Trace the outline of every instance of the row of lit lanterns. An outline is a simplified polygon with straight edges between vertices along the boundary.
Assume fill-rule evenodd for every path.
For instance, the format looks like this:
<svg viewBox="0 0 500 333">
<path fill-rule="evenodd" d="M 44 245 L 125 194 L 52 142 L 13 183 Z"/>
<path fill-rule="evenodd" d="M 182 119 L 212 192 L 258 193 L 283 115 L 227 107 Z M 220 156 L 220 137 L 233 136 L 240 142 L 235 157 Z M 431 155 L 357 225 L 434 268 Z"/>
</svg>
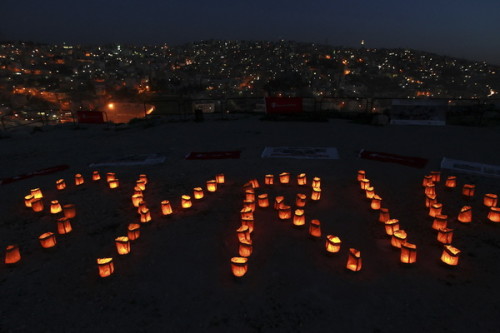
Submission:
<svg viewBox="0 0 500 333">
<path fill-rule="evenodd" d="M 136 182 L 136 186 L 134 188 L 134 192 L 131 197 L 132 205 L 136 208 L 139 215 L 139 223 L 130 223 L 127 227 L 127 236 L 120 236 L 115 239 L 115 244 L 118 255 L 128 255 L 131 251 L 131 241 L 137 240 L 140 236 L 140 231 L 141 225 L 151 222 L 151 213 L 144 200 L 144 193 L 148 180 L 146 175 L 142 174 Z M 181 205 L 182 209 L 187 209 L 191 208 L 193 204 L 193 200 L 202 200 L 205 196 L 204 191 L 202 187 L 194 187 L 192 196 L 187 194 L 181 196 Z M 104 278 L 114 274 L 114 265 L 112 257 L 97 258 L 97 263 L 100 276 Z M 211 193 L 216 192 L 219 186 L 225 183 L 225 178 L 224 174 L 217 174 L 215 178 L 206 182 L 206 190 Z M 161 211 L 163 216 L 167 216 L 173 214 L 172 206 L 169 200 L 163 200 L 161 203 Z"/>
<path fill-rule="evenodd" d="M 253 249 L 253 245 L 251 237 L 254 227 L 254 214 L 257 206 L 261 208 L 266 208 L 271 206 L 267 193 L 258 194 L 254 191 L 260 187 L 258 179 L 253 179 L 243 186 L 244 194 L 243 206 L 240 212 L 240 226 L 236 231 L 238 242 L 238 252 L 239 256 L 232 257 L 230 261 L 232 274 L 237 278 L 243 277 L 248 272 L 248 262 Z M 309 196 L 303 193 L 297 193 L 295 197 L 295 208 L 292 214 L 292 207 L 285 202 L 285 197 L 280 195 L 275 197 L 272 207 L 277 213 L 278 220 L 292 220 L 292 224 L 297 227 L 304 227 L 306 223 L 305 212 L 304 208 Z M 325 248 L 328 253 L 336 253 L 340 251 L 341 243 L 339 236 L 327 235 L 326 238 Z M 321 179 L 318 177 L 314 177 L 311 183 L 311 192 L 309 199 L 312 201 L 318 201 L 321 197 Z M 310 236 L 315 239 L 320 239 L 322 234 L 320 221 L 317 219 L 312 219 L 309 225 L 308 232 Z M 354 249 L 350 249 L 347 265 L 348 270 L 353 265 L 351 260 L 355 259 L 360 267 L 361 263 L 360 252 Z M 290 173 L 284 172 L 279 175 L 279 180 L 281 184 L 290 184 L 291 180 Z M 306 174 L 302 173 L 297 176 L 297 185 L 303 186 L 307 185 L 307 179 Z M 265 175 L 264 182 L 267 185 L 274 185 L 274 175 Z"/>
</svg>

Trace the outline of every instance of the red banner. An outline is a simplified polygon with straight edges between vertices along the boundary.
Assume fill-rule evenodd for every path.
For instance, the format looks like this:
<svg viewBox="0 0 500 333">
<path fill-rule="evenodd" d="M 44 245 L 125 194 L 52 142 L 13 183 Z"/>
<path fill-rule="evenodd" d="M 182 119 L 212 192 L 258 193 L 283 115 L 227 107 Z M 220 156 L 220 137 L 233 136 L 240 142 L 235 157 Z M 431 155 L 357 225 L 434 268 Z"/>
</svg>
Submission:
<svg viewBox="0 0 500 333">
<path fill-rule="evenodd" d="M 303 107 L 302 98 L 296 98 L 274 97 L 266 97 L 265 102 L 266 100 L 266 113 L 282 114 L 299 113 L 303 111 Z"/>
<path fill-rule="evenodd" d="M 79 123 L 94 123 L 92 124 L 104 123 L 104 113 L 99 111 L 77 111 L 77 119 Z"/>
</svg>

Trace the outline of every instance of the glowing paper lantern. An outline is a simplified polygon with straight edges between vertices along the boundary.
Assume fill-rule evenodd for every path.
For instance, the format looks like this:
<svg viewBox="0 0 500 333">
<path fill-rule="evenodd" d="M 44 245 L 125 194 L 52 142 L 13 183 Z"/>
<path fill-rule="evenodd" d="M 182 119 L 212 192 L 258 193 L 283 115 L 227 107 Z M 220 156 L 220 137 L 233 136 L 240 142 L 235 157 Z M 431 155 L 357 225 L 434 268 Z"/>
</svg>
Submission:
<svg viewBox="0 0 500 333">
<path fill-rule="evenodd" d="M 297 176 L 297 183 L 299 186 L 303 186 L 307 184 L 307 180 L 306 175 L 305 173 L 302 173 Z"/>
<path fill-rule="evenodd" d="M 295 205 L 300 208 L 301 208 L 305 207 L 307 198 L 305 194 L 299 193 L 296 196 L 296 198 Z"/>
<path fill-rule="evenodd" d="M 397 219 L 390 219 L 384 223 L 385 227 L 386 234 L 390 236 L 392 236 L 396 230 L 399 230 L 399 220 Z"/>
<path fill-rule="evenodd" d="M 384 223 L 390 219 L 390 216 L 389 209 L 385 208 L 380 208 L 379 213 L 379 222 L 380 222 Z"/>
<path fill-rule="evenodd" d="M 204 193 L 202 188 L 200 187 L 195 187 L 193 190 L 193 195 L 194 199 L 196 199 L 198 200 L 203 198 L 204 197 Z"/>
<path fill-rule="evenodd" d="M 241 243 L 242 240 L 248 240 L 252 239 L 250 237 L 249 227 L 245 225 L 240 226 L 237 230 L 236 229 L 238 239 Z"/>
<path fill-rule="evenodd" d="M 394 231 L 391 238 L 391 245 L 397 248 L 401 248 L 401 245 L 405 242 L 407 238 L 407 234 L 404 230 L 400 229 Z"/>
<path fill-rule="evenodd" d="M 61 212 L 62 211 L 62 207 L 58 200 L 52 200 L 51 203 L 50 210 L 51 214 L 57 214 Z"/>
<path fill-rule="evenodd" d="M 317 187 L 315 187 L 312 189 L 311 200 L 315 201 L 319 201 L 321 197 L 321 188 Z"/>
<path fill-rule="evenodd" d="M 349 270 L 354 272 L 359 271 L 360 271 L 362 267 L 362 260 L 360 251 L 357 250 L 353 248 L 350 248 L 347 262 L 346 267 Z"/>
<path fill-rule="evenodd" d="M 252 210 L 253 211 L 255 211 L 256 205 L 255 201 L 253 200 L 244 200 L 243 202 L 243 206 L 244 208 L 248 208 Z"/>
<path fill-rule="evenodd" d="M 457 219 L 459 220 L 457 221 L 464 223 L 468 223 L 472 222 L 472 210 L 471 206 L 466 206 L 462 207 Z"/>
<path fill-rule="evenodd" d="M 255 201 L 256 197 L 255 192 L 252 188 L 251 190 L 246 190 L 245 193 L 245 200 L 254 201 Z"/>
<path fill-rule="evenodd" d="M 426 175 L 423 180 L 422 185 L 425 189 L 426 186 L 434 184 L 433 179 L 434 178 L 430 175 Z"/>
<path fill-rule="evenodd" d="M 471 199 L 474 196 L 475 192 L 475 185 L 471 184 L 465 184 L 462 189 L 462 193 L 464 197 Z"/>
<path fill-rule="evenodd" d="M 273 185 L 274 183 L 274 175 L 268 174 L 269 175 L 265 175 L 265 184 L 268 185 Z"/>
<path fill-rule="evenodd" d="M 64 179 L 60 179 L 56 181 L 56 189 L 59 190 L 63 190 L 67 187 L 66 186 Z"/>
<path fill-rule="evenodd" d="M 63 213 L 65 218 L 71 219 L 75 217 L 76 215 L 76 209 L 74 204 L 65 204 L 67 205 L 63 205 Z"/>
<path fill-rule="evenodd" d="M 429 212 L 429 216 L 434 217 L 438 216 L 436 215 L 441 215 L 442 211 L 442 207 L 443 208 L 441 203 L 438 203 L 431 205 Z"/>
<path fill-rule="evenodd" d="M 125 255 L 130 253 L 130 242 L 128 237 L 124 236 L 120 236 L 115 239 L 115 243 L 118 255 Z"/>
<path fill-rule="evenodd" d="M 293 220 L 293 224 L 296 226 L 300 227 L 305 225 L 306 221 L 305 219 L 304 210 L 300 209 L 296 209 L 294 212 Z"/>
<path fill-rule="evenodd" d="M 366 178 L 359 181 L 361 190 L 366 190 L 367 187 L 370 187 L 370 181 Z"/>
<path fill-rule="evenodd" d="M 138 208 L 137 211 L 138 214 L 141 215 L 142 211 L 146 210 L 147 208 L 146 202 L 145 201 L 141 201 L 140 203 L 139 201 L 139 204 L 137 208 Z"/>
<path fill-rule="evenodd" d="M 112 180 L 114 180 L 116 178 L 116 174 L 113 172 L 108 172 L 106 175 L 106 181 L 109 182 Z"/>
<path fill-rule="evenodd" d="M 44 208 L 43 201 L 42 199 L 34 199 L 36 200 L 32 200 L 31 205 L 32 210 L 35 212 L 42 212 Z"/>
<path fill-rule="evenodd" d="M 336 253 L 340 251 L 341 245 L 342 242 L 338 236 L 331 235 L 327 235 L 326 238 L 326 251 L 329 253 Z"/>
<path fill-rule="evenodd" d="M 217 184 L 216 180 L 208 180 L 206 184 L 207 190 L 209 192 L 216 192 L 217 190 Z"/>
<path fill-rule="evenodd" d="M 243 207 L 240 211 L 241 219 L 252 219 L 254 218 L 253 213 L 254 210 L 248 207 Z"/>
<path fill-rule="evenodd" d="M 70 220 L 70 219 L 64 217 L 57 220 L 57 228 L 58 234 L 67 234 L 71 232 L 72 230 L 72 226 Z"/>
<path fill-rule="evenodd" d="M 239 255 L 242 257 L 249 257 L 252 253 L 253 248 L 252 245 L 252 241 L 250 240 L 241 240 L 239 243 Z"/>
<path fill-rule="evenodd" d="M 110 189 L 114 189 L 119 187 L 119 180 L 117 179 L 113 179 L 108 182 L 108 185 Z"/>
<path fill-rule="evenodd" d="M 34 196 L 31 194 L 26 196 L 25 195 L 24 200 L 25 205 L 27 208 L 31 208 L 32 206 L 32 201 L 34 200 Z"/>
<path fill-rule="evenodd" d="M 436 183 L 440 182 L 441 176 L 441 172 L 439 171 L 431 171 L 430 176 L 431 174 L 431 178 L 434 183 Z"/>
<path fill-rule="evenodd" d="M 405 264 L 411 264 L 416 262 L 417 254 L 417 246 L 406 241 L 401 244 L 401 250 L 400 261 Z"/>
<path fill-rule="evenodd" d="M 144 201 L 143 200 L 144 198 L 142 194 L 135 194 L 131 196 L 133 206 L 135 207 L 139 207 L 139 204 Z"/>
<path fill-rule="evenodd" d="M 452 243 L 453 235 L 453 229 L 445 228 L 443 228 L 438 231 L 437 238 L 438 241 L 443 244 L 448 245 Z"/>
<path fill-rule="evenodd" d="M 269 202 L 268 195 L 266 194 L 262 194 L 258 196 L 258 206 L 262 208 L 270 207 L 269 206 Z"/>
<path fill-rule="evenodd" d="M 259 188 L 260 186 L 260 185 L 257 179 L 252 179 L 251 181 L 250 179 L 250 184 L 253 189 Z"/>
<path fill-rule="evenodd" d="M 427 208 L 429 208 L 434 204 L 438 203 L 437 200 L 437 196 L 435 195 L 426 195 L 426 199 L 425 204 Z"/>
<path fill-rule="evenodd" d="M 43 198 L 43 194 L 40 188 L 36 188 L 31 190 L 31 196 L 32 194 L 34 199 L 39 199 Z"/>
<path fill-rule="evenodd" d="M 445 182 L 445 187 L 449 189 L 455 188 L 457 185 L 457 181 L 456 176 L 448 176 Z"/>
<path fill-rule="evenodd" d="M 496 223 L 499 223 L 500 221 L 500 208 L 496 207 L 490 207 L 490 210 L 487 217 L 489 221 Z"/>
<path fill-rule="evenodd" d="M 132 194 L 137 195 L 143 195 L 143 191 L 137 186 L 134 187 L 134 193 Z"/>
<path fill-rule="evenodd" d="M 181 204 L 182 208 L 188 208 L 192 207 L 192 204 L 191 197 L 187 195 L 182 195 L 181 200 Z"/>
<path fill-rule="evenodd" d="M 234 257 L 232 258 L 231 259 L 231 267 L 233 275 L 238 278 L 243 276 L 247 273 L 248 267 L 247 268 L 248 258 L 244 257 Z"/>
<path fill-rule="evenodd" d="M 314 238 L 318 238 L 321 237 L 321 225 L 319 220 L 315 219 L 312 219 L 309 226 L 309 235 Z"/>
<path fill-rule="evenodd" d="M 284 204 L 284 196 L 277 196 L 275 197 L 274 208 L 275 210 L 279 210 Z"/>
<path fill-rule="evenodd" d="M 137 180 L 136 183 L 136 187 L 142 191 L 145 191 L 146 189 L 146 182 L 142 180 Z"/>
<path fill-rule="evenodd" d="M 431 196 L 436 196 L 436 191 L 435 184 L 433 183 L 425 186 L 425 194 L 428 196 L 433 197 Z"/>
<path fill-rule="evenodd" d="M 173 213 L 171 205 L 169 201 L 170 200 L 164 200 L 161 202 L 161 206 L 162 214 L 166 216 L 167 215 L 169 215 Z"/>
<path fill-rule="evenodd" d="M 217 179 L 215 179 L 218 184 L 224 184 L 225 182 L 225 178 L 224 174 L 220 173 L 221 174 L 217 174 L 215 178 Z"/>
<path fill-rule="evenodd" d="M 21 256 L 20 251 L 18 245 L 8 245 L 6 248 L 5 258 L 4 260 L 5 264 L 14 264 L 20 261 L 21 260 Z"/>
<path fill-rule="evenodd" d="M 284 184 L 288 184 L 290 181 L 290 173 L 286 172 L 284 172 L 279 175 L 279 177 L 280 183 Z"/>
<path fill-rule="evenodd" d="M 151 221 L 151 217 L 150 210 L 146 208 L 140 212 L 140 222 L 143 223 L 147 223 Z"/>
<path fill-rule="evenodd" d="M 441 258 L 441 261 L 451 266 L 455 266 L 458 265 L 459 260 L 459 256 L 461 252 L 460 250 L 450 245 L 444 245 L 444 247 Z"/>
<path fill-rule="evenodd" d="M 381 208 L 382 198 L 379 196 L 375 194 L 371 201 L 371 209 L 375 210 L 379 210 Z"/>
<path fill-rule="evenodd" d="M 114 269 L 113 258 L 98 258 L 97 261 L 98 269 L 100 277 L 104 278 L 108 277 L 114 273 Z"/>
<path fill-rule="evenodd" d="M 446 215 L 439 214 L 435 216 L 433 221 L 432 228 L 435 230 L 439 230 L 447 227 L 447 222 L 448 216 Z"/>
<path fill-rule="evenodd" d="M 84 179 L 82 175 L 80 174 L 76 174 L 74 180 L 75 178 L 75 185 L 78 186 L 83 184 L 84 183 Z"/>
<path fill-rule="evenodd" d="M 292 216 L 291 207 L 287 205 L 283 205 L 279 210 L 279 219 L 283 220 L 290 219 Z"/>
<path fill-rule="evenodd" d="M 93 181 L 99 181 L 101 179 L 100 175 L 98 171 L 93 171 L 92 178 Z"/>
<path fill-rule="evenodd" d="M 312 188 L 320 188 L 321 186 L 321 179 L 318 177 L 314 177 L 312 181 Z"/>
<path fill-rule="evenodd" d="M 50 232 L 47 232 L 39 236 L 39 240 L 42 247 L 45 248 L 51 248 L 55 246 L 56 244 L 56 238 L 54 233 Z"/>
<path fill-rule="evenodd" d="M 148 179 L 146 174 L 141 174 L 140 173 L 139 178 L 138 180 L 144 182 L 144 184 L 147 184 L 148 183 Z"/>
<path fill-rule="evenodd" d="M 127 235 L 128 239 L 132 241 L 137 240 L 140 236 L 140 224 L 136 223 L 130 223 L 127 228 Z"/>
<path fill-rule="evenodd" d="M 485 194 L 484 198 L 483 199 L 483 204 L 487 207 L 496 207 L 498 202 L 498 196 L 495 194 Z"/>
<path fill-rule="evenodd" d="M 362 180 L 362 179 L 366 179 L 366 172 L 363 170 L 358 170 L 357 175 L 357 180 L 358 182 Z"/>
<path fill-rule="evenodd" d="M 375 196 L 375 192 L 374 187 L 370 186 L 365 189 L 366 198 L 371 200 Z"/>
<path fill-rule="evenodd" d="M 253 218 L 250 218 L 246 219 L 241 219 L 242 226 L 247 226 L 248 228 L 249 233 L 252 233 L 254 229 L 254 220 Z"/>
</svg>

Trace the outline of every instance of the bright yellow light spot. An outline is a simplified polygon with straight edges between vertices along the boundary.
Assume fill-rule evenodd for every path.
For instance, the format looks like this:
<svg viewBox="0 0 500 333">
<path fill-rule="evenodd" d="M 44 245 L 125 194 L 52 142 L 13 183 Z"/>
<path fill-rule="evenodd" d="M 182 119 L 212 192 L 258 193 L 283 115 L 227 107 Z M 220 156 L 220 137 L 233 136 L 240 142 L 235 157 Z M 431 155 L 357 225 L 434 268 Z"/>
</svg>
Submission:
<svg viewBox="0 0 500 333">
<path fill-rule="evenodd" d="M 108 109 L 113 110 L 115 107 L 114 103 L 109 103 L 108 105 Z"/>
</svg>

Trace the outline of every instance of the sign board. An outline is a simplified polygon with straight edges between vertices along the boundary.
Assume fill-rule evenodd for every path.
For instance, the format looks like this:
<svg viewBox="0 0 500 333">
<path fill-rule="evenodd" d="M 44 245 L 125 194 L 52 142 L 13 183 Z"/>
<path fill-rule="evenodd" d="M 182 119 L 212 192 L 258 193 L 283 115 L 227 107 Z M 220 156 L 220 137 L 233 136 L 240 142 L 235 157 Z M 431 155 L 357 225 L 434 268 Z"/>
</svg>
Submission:
<svg viewBox="0 0 500 333">
<path fill-rule="evenodd" d="M 500 177 L 500 166 L 465 161 L 452 159 L 444 157 L 441 162 L 441 168 L 469 174 L 474 174 L 484 176 L 496 177 Z"/>
<path fill-rule="evenodd" d="M 295 98 L 273 97 L 266 97 L 265 101 L 266 103 L 266 113 L 279 114 L 290 114 L 299 113 L 303 112 L 303 102 L 302 98 Z"/>
<path fill-rule="evenodd" d="M 95 124 L 104 123 L 104 113 L 99 111 L 77 111 L 77 119 L 79 123 L 86 123 Z"/>
<path fill-rule="evenodd" d="M 446 125 L 446 113 L 448 105 L 446 100 L 431 100 L 409 99 L 394 99 L 392 103 L 390 114 L 391 119 L 390 123 L 397 125 L 425 125 L 442 126 Z"/>
</svg>

